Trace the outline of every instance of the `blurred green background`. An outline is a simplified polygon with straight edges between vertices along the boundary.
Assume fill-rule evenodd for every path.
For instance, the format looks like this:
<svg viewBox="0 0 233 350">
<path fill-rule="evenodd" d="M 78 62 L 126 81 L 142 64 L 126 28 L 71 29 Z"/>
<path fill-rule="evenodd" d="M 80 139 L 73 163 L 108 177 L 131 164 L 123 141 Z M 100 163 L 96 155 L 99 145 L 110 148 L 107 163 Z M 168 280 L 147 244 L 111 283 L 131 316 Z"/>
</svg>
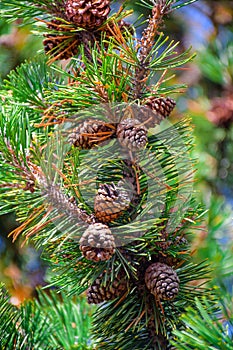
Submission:
<svg viewBox="0 0 233 350">
<path fill-rule="evenodd" d="M 213 283 L 225 286 L 231 293 L 233 285 L 233 182 L 233 71 L 233 1 L 216 1 L 199 1 L 176 12 L 167 19 L 165 31 L 172 39 L 180 41 L 179 51 L 192 46 L 192 50 L 197 53 L 195 60 L 184 68 L 176 72 L 176 77 L 172 79 L 171 84 L 184 83 L 189 86 L 184 93 L 173 97 L 177 102 L 177 107 L 172 117 L 172 122 L 188 115 L 192 119 L 195 142 L 193 157 L 196 161 L 196 169 L 194 189 L 199 200 L 205 205 L 208 210 L 201 226 L 197 232 L 193 243 L 194 259 L 199 260 L 208 259 L 213 267 Z M 0 218 L 0 280 L 6 283 L 12 295 L 12 302 L 18 304 L 24 299 L 33 295 L 36 286 L 45 284 L 46 267 L 40 258 L 40 252 L 36 252 L 32 246 L 23 246 L 20 240 L 12 244 L 12 239 L 7 236 L 17 225 L 15 215 L 7 215 Z M 20 27 L 20 22 L 7 24 L 4 20 L 0 20 L 0 81 L 4 81 L 7 74 L 25 60 L 34 56 L 39 50 L 43 50 L 43 38 L 30 34 L 30 27 Z M 143 9 L 129 0 L 129 6 L 135 6 L 136 13 L 131 20 L 136 19 Z M 112 5 L 119 8 L 119 2 Z"/>
</svg>

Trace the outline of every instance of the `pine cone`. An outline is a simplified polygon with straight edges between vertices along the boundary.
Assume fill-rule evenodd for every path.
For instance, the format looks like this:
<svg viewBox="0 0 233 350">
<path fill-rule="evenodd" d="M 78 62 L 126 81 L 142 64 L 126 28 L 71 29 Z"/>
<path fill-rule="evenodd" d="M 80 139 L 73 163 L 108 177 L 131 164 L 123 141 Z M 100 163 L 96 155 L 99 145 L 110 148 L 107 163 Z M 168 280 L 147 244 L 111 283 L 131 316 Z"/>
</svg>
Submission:
<svg viewBox="0 0 233 350">
<path fill-rule="evenodd" d="M 74 130 L 70 135 L 68 141 L 76 147 L 78 147 L 82 149 L 90 149 L 97 145 L 101 144 L 101 143 L 110 138 L 114 135 L 115 131 L 115 128 L 113 124 L 109 124 L 104 122 L 100 120 L 89 119 L 84 121 L 76 128 Z"/>
<path fill-rule="evenodd" d="M 157 299 L 166 300 L 170 300 L 174 299 L 177 295 L 179 290 L 179 279 L 176 272 L 169 266 L 165 264 L 157 262 L 150 265 L 147 269 L 145 273 L 145 282 L 147 287 L 150 291 Z"/>
<path fill-rule="evenodd" d="M 87 294 L 87 299 L 89 304 L 97 304 L 102 302 L 116 299 L 116 298 L 121 296 L 127 291 L 128 287 L 128 282 L 127 277 L 124 272 L 120 272 L 114 277 L 116 278 L 112 281 L 111 282 L 110 273 L 108 273 L 107 280 L 106 282 L 106 278 L 105 273 L 101 274 L 88 289 Z"/>
<path fill-rule="evenodd" d="M 144 124 L 148 127 L 153 127 L 157 124 L 158 124 L 164 119 L 169 116 L 172 111 L 175 107 L 176 103 L 173 99 L 169 97 L 165 98 L 158 97 L 158 98 L 151 96 L 145 100 L 144 108 L 142 110 L 142 120 L 140 118 L 140 122 L 141 121 L 147 122 Z"/>
<path fill-rule="evenodd" d="M 69 21 L 74 23 L 78 26 L 83 28 L 92 29 L 100 26 L 106 20 L 108 15 L 110 11 L 110 0 L 67 0 L 65 6 L 65 10 L 67 18 Z"/>
<path fill-rule="evenodd" d="M 59 60 L 67 59 L 71 57 L 72 57 L 78 53 L 78 47 L 80 43 L 78 39 L 72 38 L 72 40 L 68 41 L 67 42 L 67 37 L 62 36 L 59 36 L 55 34 L 45 34 L 46 39 L 43 40 L 44 49 L 45 53 L 50 55 L 50 56 L 54 57 Z"/>
<path fill-rule="evenodd" d="M 141 124 L 138 120 L 129 118 L 120 122 L 117 127 L 117 132 L 116 132 L 119 143 L 124 147 L 125 147 L 133 151 L 140 150 L 138 149 L 144 148 L 147 142 L 147 130 L 145 126 Z"/>
<path fill-rule="evenodd" d="M 49 34 L 43 34 L 45 35 L 43 36 L 47 38 L 43 40 L 44 50 L 46 54 L 48 54 L 53 57 L 56 57 L 56 59 L 67 59 L 77 54 L 78 52 L 78 46 L 80 45 L 81 41 L 79 36 L 70 34 L 70 38 L 67 37 L 67 34 L 62 35 L 54 34 Z M 62 22 L 54 19 L 47 23 L 47 27 L 52 30 L 60 32 L 64 32 L 65 31 L 64 26 Z"/>
<path fill-rule="evenodd" d="M 130 199 L 128 195 L 127 191 L 122 188 L 121 189 L 113 184 L 104 184 L 99 186 L 98 192 L 95 198 L 94 209 L 96 218 L 100 221 L 104 223 L 110 222 L 116 219 L 129 207 L 130 203 Z"/>
<path fill-rule="evenodd" d="M 80 249 L 84 257 L 89 260 L 96 261 L 94 262 L 109 260 L 115 252 L 115 241 L 111 231 L 108 226 L 101 223 L 96 223 L 89 226 L 83 234 L 80 240 Z"/>
</svg>

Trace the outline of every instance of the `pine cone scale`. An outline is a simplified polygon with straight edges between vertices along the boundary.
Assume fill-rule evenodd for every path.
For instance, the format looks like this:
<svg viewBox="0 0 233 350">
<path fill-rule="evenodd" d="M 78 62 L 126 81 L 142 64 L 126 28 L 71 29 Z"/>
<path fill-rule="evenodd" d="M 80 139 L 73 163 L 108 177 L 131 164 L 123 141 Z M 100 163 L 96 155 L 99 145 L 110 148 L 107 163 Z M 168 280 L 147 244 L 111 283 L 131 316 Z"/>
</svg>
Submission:
<svg viewBox="0 0 233 350">
<path fill-rule="evenodd" d="M 110 11 L 110 0 L 104 0 L 100 1 L 98 0 L 67 0 L 65 8 L 66 8 L 66 15 L 69 21 L 73 22 L 78 26 L 85 28 L 90 29 L 100 26 L 106 20 L 108 15 Z"/>
</svg>

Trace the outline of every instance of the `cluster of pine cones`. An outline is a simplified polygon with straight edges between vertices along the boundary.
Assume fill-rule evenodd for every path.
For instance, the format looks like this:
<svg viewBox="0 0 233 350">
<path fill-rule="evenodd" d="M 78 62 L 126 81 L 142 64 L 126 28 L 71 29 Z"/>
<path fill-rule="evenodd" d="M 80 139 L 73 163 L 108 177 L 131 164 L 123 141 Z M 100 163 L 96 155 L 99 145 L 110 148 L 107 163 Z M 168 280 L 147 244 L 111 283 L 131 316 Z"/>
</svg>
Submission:
<svg viewBox="0 0 233 350">
<path fill-rule="evenodd" d="M 83 121 L 73 130 L 69 137 L 70 144 L 80 149 L 90 149 L 94 147 L 100 146 L 108 140 L 115 137 L 123 148 L 129 152 L 135 152 L 145 147 L 147 143 L 147 136 L 148 128 L 156 124 L 169 115 L 175 106 L 175 101 L 169 97 L 165 98 L 161 97 L 150 97 L 145 100 L 143 106 L 147 113 L 138 114 L 136 119 L 127 117 L 122 119 L 119 123 L 109 123 L 96 119 L 90 119 Z M 131 199 L 128 193 L 124 188 L 123 183 L 123 179 L 117 184 L 101 184 L 94 200 L 94 214 L 96 222 L 90 225 L 83 234 L 80 240 L 80 250 L 85 258 L 94 262 L 105 261 L 109 260 L 115 253 L 116 247 L 114 236 L 111 231 L 111 224 L 125 212 L 129 209 Z M 143 272 L 144 277 L 142 282 L 149 292 L 158 300 L 171 300 L 175 298 L 179 290 L 179 279 L 176 272 L 172 267 L 175 263 L 171 256 L 171 260 L 159 260 L 148 265 L 148 262 Z M 115 276 L 113 282 L 111 279 L 111 271 L 106 271 L 95 280 L 93 284 L 89 287 L 87 294 L 88 302 L 95 304 L 114 299 L 128 293 L 131 283 L 129 278 L 122 269 Z M 155 112 L 148 122 L 149 110 Z"/>
<path fill-rule="evenodd" d="M 141 276 L 141 271 L 138 272 L 139 281 L 131 281 L 123 268 L 116 273 L 113 280 L 111 280 L 111 271 L 106 270 L 90 285 L 87 291 L 87 299 L 89 303 L 97 304 L 106 301 L 113 300 L 128 293 L 132 284 L 139 284 L 139 290 L 142 286 L 146 286 L 147 290 L 155 297 L 156 301 L 160 302 L 164 300 L 173 300 L 178 295 L 180 282 L 177 274 L 173 267 L 165 263 L 164 263 L 158 261 L 150 264 L 147 268 L 143 270 L 143 276 Z M 80 249 L 84 257 L 89 260 L 96 262 L 109 260 L 115 252 L 116 247 L 115 246 L 114 238 L 109 227 L 101 223 L 96 223 L 89 226 L 80 239 Z"/>
<path fill-rule="evenodd" d="M 126 111 L 127 107 L 123 112 L 123 117 L 118 123 L 108 122 L 98 119 L 89 119 L 79 122 L 77 126 L 73 129 L 68 138 L 68 142 L 74 147 L 82 150 L 86 150 L 102 146 L 112 139 L 116 139 L 125 152 L 130 152 L 131 155 L 146 147 L 148 140 L 147 136 L 149 127 L 154 126 L 169 115 L 174 108 L 176 104 L 174 100 L 168 97 L 151 97 L 142 101 L 143 105 L 140 113 L 136 109 L 136 116 L 131 114 L 131 119 Z M 124 189 L 124 178 L 116 184 L 101 184 L 94 201 L 94 214 L 97 221 L 103 224 L 107 224 L 116 220 L 132 207 L 131 201 L 137 191 L 136 185 L 136 181 L 128 181 L 134 188 Z M 111 118 L 115 120 L 117 118 Z"/>
<path fill-rule="evenodd" d="M 175 101 L 170 98 L 150 96 L 142 102 L 143 108 L 136 118 L 127 116 L 123 117 L 118 124 L 95 119 L 89 119 L 82 122 L 73 130 L 69 137 L 70 144 L 80 149 L 90 149 L 96 146 L 100 146 L 112 138 L 116 138 L 121 146 L 126 150 L 133 153 L 146 147 L 148 140 L 148 128 L 153 127 L 169 115 L 175 106 Z M 60 59 L 65 59 L 77 54 L 80 43 L 85 41 L 92 42 L 94 33 L 107 19 L 110 9 L 110 0 L 66 0 L 64 4 L 64 16 L 59 20 L 54 19 L 47 24 L 48 28 L 62 34 L 45 34 L 44 47 L 46 52 Z M 109 224 L 120 217 L 125 211 L 129 210 L 131 198 L 120 182 L 116 184 L 101 184 L 94 201 L 94 214 L 95 220 L 84 232 L 80 240 L 80 249 L 85 259 L 95 262 L 108 261 L 116 252 L 116 243 Z M 179 289 L 179 279 L 175 270 L 168 264 L 160 261 L 156 261 L 147 265 L 143 272 L 143 284 L 151 294 L 155 296 L 156 300 L 172 300 L 177 296 Z M 114 276 L 114 280 L 111 279 L 112 271 L 104 271 L 89 288 L 87 292 L 88 302 L 96 304 L 105 301 L 112 300 L 129 292 L 131 280 L 121 268 Z M 128 25 L 121 21 L 117 24 L 122 32 Z M 74 36 L 70 29 L 70 24 L 74 29 L 81 28 Z"/>
<path fill-rule="evenodd" d="M 107 19 L 110 9 L 110 0 L 66 0 L 64 3 L 64 8 L 59 10 L 59 14 L 56 15 L 61 19 L 53 19 L 49 22 L 47 22 L 47 28 L 55 32 L 53 33 L 44 34 L 45 38 L 43 42 L 45 52 L 56 59 L 67 59 L 77 54 L 80 44 L 84 43 L 87 47 L 101 37 L 98 30 Z M 118 20 L 118 26 L 122 33 L 131 26 L 122 20 Z M 112 36 L 111 30 L 106 27 L 105 32 L 106 36 Z M 110 21 L 109 25 L 110 29 L 112 25 Z M 56 13 L 54 13 L 55 17 Z"/>
<path fill-rule="evenodd" d="M 164 119 L 170 115 L 176 104 L 176 103 L 172 98 L 168 97 L 165 98 L 152 96 L 142 101 L 142 107 L 137 114 L 136 118 L 132 117 L 122 118 L 122 120 L 118 123 L 105 122 L 101 120 L 89 119 L 82 122 L 73 130 L 69 137 L 69 142 L 80 149 L 90 149 L 98 145 L 101 145 L 112 138 L 116 138 L 122 147 L 132 151 L 137 151 L 145 147 L 147 143 L 147 138 L 148 128 L 153 127 Z"/>
</svg>

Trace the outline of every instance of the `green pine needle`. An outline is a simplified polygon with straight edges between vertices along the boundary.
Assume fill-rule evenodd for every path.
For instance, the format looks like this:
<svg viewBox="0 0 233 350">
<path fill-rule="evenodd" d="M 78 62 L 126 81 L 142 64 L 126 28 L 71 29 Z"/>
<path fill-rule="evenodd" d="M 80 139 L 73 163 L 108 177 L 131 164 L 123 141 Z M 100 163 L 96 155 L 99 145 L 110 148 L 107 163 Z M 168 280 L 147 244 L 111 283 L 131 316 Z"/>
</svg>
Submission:
<svg viewBox="0 0 233 350">
<path fill-rule="evenodd" d="M 230 350 L 232 347 L 232 333 L 233 321 L 231 309 L 232 307 L 232 298 L 228 295 L 223 299 L 222 295 L 225 291 L 221 291 L 219 296 L 219 290 L 216 295 L 222 304 L 216 311 L 216 306 L 213 306 L 207 298 L 195 298 L 195 308 L 189 306 L 181 318 L 185 325 L 185 329 L 174 331 L 175 338 L 172 342 L 178 350 L 194 349 L 197 350 L 207 349 L 220 350 Z"/>
<path fill-rule="evenodd" d="M 7 350 L 18 349 L 33 349 L 37 350 L 58 349 L 68 350 L 72 349 L 87 350 L 91 350 L 96 347 L 91 338 L 90 330 L 92 318 L 92 310 L 83 297 L 72 299 L 65 297 L 65 295 L 60 295 L 55 292 L 46 293 L 38 290 L 38 300 L 26 301 L 18 308 L 10 304 L 10 296 L 5 291 L 3 286 L 1 286 L 0 293 L 0 340 L 2 348 Z"/>
</svg>

